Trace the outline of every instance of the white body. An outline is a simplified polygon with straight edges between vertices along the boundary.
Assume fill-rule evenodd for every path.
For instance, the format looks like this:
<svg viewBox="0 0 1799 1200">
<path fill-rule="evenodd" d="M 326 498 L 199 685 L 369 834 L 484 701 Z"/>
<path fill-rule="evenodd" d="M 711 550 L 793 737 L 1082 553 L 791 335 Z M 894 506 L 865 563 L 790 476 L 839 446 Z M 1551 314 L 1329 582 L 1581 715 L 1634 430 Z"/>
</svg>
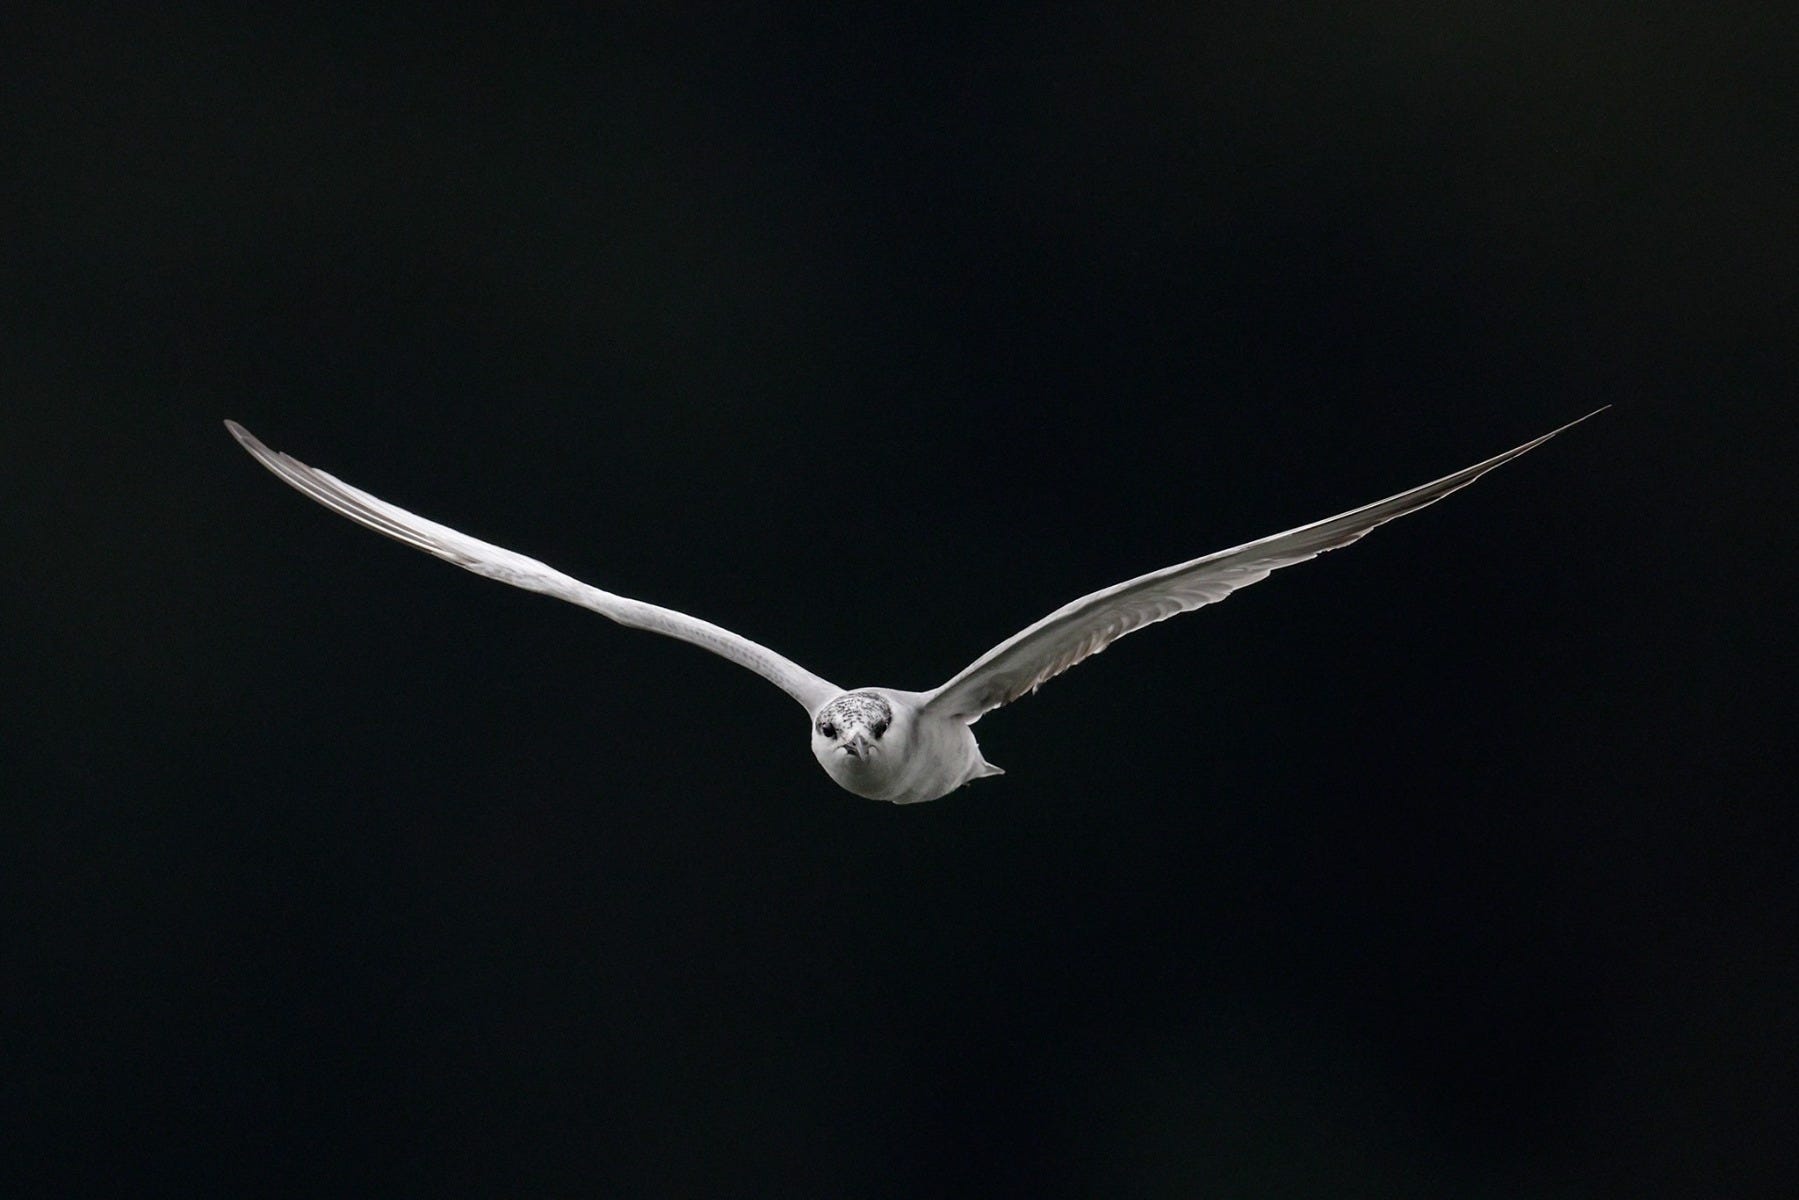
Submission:
<svg viewBox="0 0 1799 1200">
<path fill-rule="evenodd" d="M 1282 568 L 1354 542 L 1381 524 L 1427 506 L 1535 447 L 1578 421 L 1463 470 L 1358 509 L 1131 579 L 1078 598 L 989 650 L 944 685 L 926 693 L 875 687 L 846 691 L 762 645 L 696 617 L 602 591 L 529 558 L 412 514 L 263 445 L 240 426 L 227 420 L 228 429 L 255 458 L 295 489 L 353 521 L 488 578 L 583 605 L 619 623 L 697 644 L 772 681 L 805 708 L 812 720 L 812 751 L 834 782 L 858 796 L 900 804 L 935 800 L 972 780 L 1002 773 L 984 760 L 970 728 L 984 713 L 1017 699 L 1126 634 L 1220 600 Z"/>
<path fill-rule="evenodd" d="M 877 695 L 889 703 L 893 723 L 876 739 L 865 726 L 849 726 L 835 739 L 819 732 L 815 713 L 811 744 L 813 755 L 836 784 L 863 798 L 905 804 L 934 800 L 975 779 L 1004 773 L 984 760 L 968 721 L 926 709 L 928 695 L 883 688 L 860 688 L 831 698 L 833 702 L 846 696 Z M 867 740 L 866 749 L 853 755 L 848 746 L 861 733 Z"/>
</svg>

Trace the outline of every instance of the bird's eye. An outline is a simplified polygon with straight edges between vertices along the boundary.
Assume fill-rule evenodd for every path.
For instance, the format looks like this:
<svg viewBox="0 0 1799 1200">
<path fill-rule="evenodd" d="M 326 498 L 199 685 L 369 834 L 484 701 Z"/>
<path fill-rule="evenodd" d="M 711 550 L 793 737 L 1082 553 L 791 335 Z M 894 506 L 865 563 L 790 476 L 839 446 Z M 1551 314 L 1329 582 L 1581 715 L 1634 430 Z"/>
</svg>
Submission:
<svg viewBox="0 0 1799 1200">
<path fill-rule="evenodd" d="M 820 724 L 818 728 L 820 733 L 827 738 L 835 738 L 837 734 L 836 726 L 832 723 L 827 721 Z"/>
<path fill-rule="evenodd" d="M 889 721 L 884 718 L 872 726 L 872 733 L 876 738 L 880 738 L 885 732 L 889 725 Z"/>
</svg>

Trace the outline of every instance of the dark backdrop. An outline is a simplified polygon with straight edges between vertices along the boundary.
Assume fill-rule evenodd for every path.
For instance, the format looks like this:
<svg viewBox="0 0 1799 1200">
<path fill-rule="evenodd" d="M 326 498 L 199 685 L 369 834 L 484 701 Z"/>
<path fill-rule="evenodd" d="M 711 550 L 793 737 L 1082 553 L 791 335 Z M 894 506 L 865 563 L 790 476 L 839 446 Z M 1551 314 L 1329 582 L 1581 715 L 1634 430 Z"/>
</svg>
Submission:
<svg viewBox="0 0 1799 1200">
<path fill-rule="evenodd" d="M 1589 1196 L 1782 1194 L 1794 1176 L 1792 714 L 1761 689 L 1790 670 L 1795 108 L 1784 6 L 1109 4 L 799 18 L 782 6 L 599 17 L 457 14 L 8 20 L 3 308 L 6 1011 L 8 1194 L 604 1195 Z M 893 809 L 838 792 L 809 760 L 802 714 L 763 681 L 700 653 L 465 574 L 348 525 L 277 485 L 229 441 L 223 416 L 373 492 L 621 591 L 714 618 L 843 683 L 931 687 L 999 638 L 1093 586 L 1359 504 L 1488 456 L 1608 402 L 1614 409 L 1444 504 L 1209 610 L 1133 638 L 979 728 L 1006 775 L 927 806 Z"/>
</svg>

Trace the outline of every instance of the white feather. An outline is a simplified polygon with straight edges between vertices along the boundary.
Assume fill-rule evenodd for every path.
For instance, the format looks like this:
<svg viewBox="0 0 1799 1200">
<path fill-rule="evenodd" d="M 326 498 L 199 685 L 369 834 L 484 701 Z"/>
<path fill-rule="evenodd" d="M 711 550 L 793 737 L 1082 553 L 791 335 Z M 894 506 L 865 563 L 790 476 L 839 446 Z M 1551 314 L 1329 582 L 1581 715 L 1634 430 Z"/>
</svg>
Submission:
<svg viewBox="0 0 1799 1200">
<path fill-rule="evenodd" d="M 1448 476 L 1339 515 L 1136 577 L 1076 599 L 989 650 L 949 681 L 926 696 L 925 710 L 973 722 L 986 712 L 1017 699 L 1126 635 L 1173 616 L 1217 602 L 1282 568 L 1353 543 L 1381 524 L 1428 506 L 1593 415 L 1603 408 L 1513 449 Z"/>
<path fill-rule="evenodd" d="M 279 478 L 326 507 L 369 528 L 483 576 L 587 607 L 618 623 L 689 642 L 759 674 L 782 689 L 811 712 L 842 690 L 762 645 L 713 624 L 677 611 L 618 596 L 581 582 L 541 562 L 485 542 L 392 505 L 284 454 L 272 451 L 236 422 L 226 421 L 228 430 L 253 456 Z"/>
</svg>

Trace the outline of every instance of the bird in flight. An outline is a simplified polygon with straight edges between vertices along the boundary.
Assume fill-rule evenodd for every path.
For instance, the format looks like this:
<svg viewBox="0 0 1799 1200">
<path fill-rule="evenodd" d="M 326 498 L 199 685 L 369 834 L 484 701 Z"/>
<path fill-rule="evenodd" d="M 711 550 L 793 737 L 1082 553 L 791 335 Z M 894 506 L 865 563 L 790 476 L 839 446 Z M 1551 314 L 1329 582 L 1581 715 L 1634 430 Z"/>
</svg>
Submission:
<svg viewBox="0 0 1799 1200">
<path fill-rule="evenodd" d="M 971 728 L 984 714 L 1017 699 L 1128 634 L 1178 614 L 1214 603 L 1282 568 L 1353 543 L 1378 526 L 1431 504 L 1597 413 L 1592 414 L 1453 474 L 1330 518 L 1141 575 L 1074 600 L 990 649 L 944 684 L 925 693 L 884 687 L 841 688 L 754 641 L 687 614 L 606 592 L 529 558 L 412 514 L 268 447 L 232 420 L 225 427 L 252 456 L 290 486 L 344 517 L 482 576 L 581 605 L 619 623 L 692 643 L 763 676 L 803 706 L 810 719 L 811 752 L 834 782 L 858 796 L 902 805 L 937 799 L 976 779 L 1003 773 L 983 758 Z"/>
</svg>

